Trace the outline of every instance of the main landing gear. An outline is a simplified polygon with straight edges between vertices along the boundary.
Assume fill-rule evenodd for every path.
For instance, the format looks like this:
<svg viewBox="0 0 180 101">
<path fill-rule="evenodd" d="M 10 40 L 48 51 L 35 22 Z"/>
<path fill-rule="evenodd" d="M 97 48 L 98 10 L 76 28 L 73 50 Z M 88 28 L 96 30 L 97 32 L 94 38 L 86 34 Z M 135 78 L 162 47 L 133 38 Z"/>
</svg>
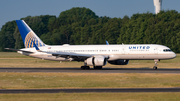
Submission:
<svg viewBox="0 0 180 101">
<path fill-rule="evenodd" d="M 88 66 L 87 65 L 87 64 L 88 63 L 84 62 L 84 66 L 81 66 L 81 69 L 85 70 L 86 68 L 86 70 L 91 68 Z M 95 70 L 96 69 L 102 69 L 102 66 L 93 66 Z"/>
<path fill-rule="evenodd" d="M 86 68 L 86 70 L 91 68 L 88 66 L 87 65 L 86 60 L 84 63 L 84 66 L 81 66 L 81 69 L 85 70 Z"/>
<path fill-rule="evenodd" d="M 90 67 L 88 66 L 81 66 L 81 69 L 90 69 Z"/>
<path fill-rule="evenodd" d="M 81 69 L 85 70 L 86 68 L 86 70 L 91 68 L 88 66 L 81 66 Z M 102 69 L 102 66 L 94 66 L 94 69 Z"/>
<path fill-rule="evenodd" d="M 155 70 L 157 70 L 157 64 L 158 66 L 157 62 L 161 60 L 155 59 L 154 62 L 155 62 L 155 66 L 152 68 Z"/>
<path fill-rule="evenodd" d="M 94 69 L 102 69 L 102 66 L 94 66 Z"/>
</svg>

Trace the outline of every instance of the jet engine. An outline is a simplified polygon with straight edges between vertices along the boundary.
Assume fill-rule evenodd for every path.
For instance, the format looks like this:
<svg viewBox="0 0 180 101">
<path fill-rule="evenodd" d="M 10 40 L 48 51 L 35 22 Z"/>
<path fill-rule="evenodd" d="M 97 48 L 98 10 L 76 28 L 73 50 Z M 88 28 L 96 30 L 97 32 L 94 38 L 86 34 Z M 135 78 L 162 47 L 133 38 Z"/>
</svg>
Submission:
<svg viewBox="0 0 180 101">
<path fill-rule="evenodd" d="M 87 65 L 92 66 L 102 66 L 106 65 L 107 61 L 107 59 L 105 57 L 101 56 L 94 56 L 96 57 L 91 57 L 86 60 Z"/>
<path fill-rule="evenodd" d="M 129 62 L 129 60 L 115 60 L 113 61 L 108 61 L 108 63 L 115 65 L 127 65 Z"/>
</svg>

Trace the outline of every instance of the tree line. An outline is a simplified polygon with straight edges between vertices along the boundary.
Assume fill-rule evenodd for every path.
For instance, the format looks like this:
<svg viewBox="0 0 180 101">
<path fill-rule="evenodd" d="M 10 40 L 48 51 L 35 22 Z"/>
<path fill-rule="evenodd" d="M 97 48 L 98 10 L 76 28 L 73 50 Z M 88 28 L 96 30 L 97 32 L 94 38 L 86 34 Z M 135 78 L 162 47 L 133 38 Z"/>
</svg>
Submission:
<svg viewBox="0 0 180 101">
<path fill-rule="evenodd" d="M 49 45 L 55 45 L 70 44 L 72 45 L 105 44 L 106 39 L 110 44 L 123 44 L 121 43 L 128 44 L 159 44 L 167 46 L 177 53 L 180 53 L 180 13 L 174 10 L 162 11 L 157 15 L 149 12 L 141 14 L 137 13 L 132 15 L 131 17 L 125 16 L 122 18 L 111 18 L 106 16 L 100 17 L 96 15 L 93 11 L 84 7 L 82 8 L 78 7 L 69 10 L 64 11 L 60 13 L 58 17 L 50 15 L 33 16 L 29 16 L 20 19 L 25 20 L 25 21 L 43 42 Z M 15 21 L 9 21 L 1 28 L 0 35 L 0 51 L 7 51 L 3 48 L 12 48 L 19 49 L 25 47 L 22 40 L 17 26 Z"/>
</svg>

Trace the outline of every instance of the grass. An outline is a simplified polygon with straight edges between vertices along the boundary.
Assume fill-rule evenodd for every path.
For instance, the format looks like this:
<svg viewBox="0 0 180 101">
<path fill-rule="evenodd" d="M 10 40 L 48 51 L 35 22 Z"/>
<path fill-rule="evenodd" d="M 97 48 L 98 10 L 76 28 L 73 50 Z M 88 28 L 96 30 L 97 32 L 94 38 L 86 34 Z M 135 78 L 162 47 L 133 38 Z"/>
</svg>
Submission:
<svg viewBox="0 0 180 101">
<path fill-rule="evenodd" d="M 179 94 L 180 96 L 180 93 L 174 93 L 168 92 L 170 93 L 165 93 L 161 92 L 163 93 L 65 93 L 47 94 L 0 94 L 0 97 L 1 101 L 16 101 L 14 100 L 23 101 L 179 101 L 180 99 Z"/>
<path fill-rule="evenodd" d="M 97 73 L 99 74 L 93 73 L 0 73 L 0 89 L 31 89 L 52 88 L 101 88 L 143 88 L 150 87 L 148 88 L 155 87 L 153 88 L 160 87 L 180 87 L 180 82 L 179 77 L 180 79 L 180 74 L 151 74 L 145 73 L 147 74 L 129 73 L 120 73 L 122 74 L 116 73 L 109 74 L 101 73 Z"/>
<path fill-rule="evenodd" d="M 22 55 L 16 52 L 0 52 L 0 58 L 31 58 L 28 56 Z"/>
<path fill-rule="evenodd" d="M 0 52 L 0 67 L 43 67 L 47 68 L 51 67 L 56 68 L 62 68 L 67 67 L 74 68 L 72 67 L 78 68 L 84 64 L 83 62 L 63 62 L 55 61 L 43 60 L 26 56 L 13 52 Z M 103 68 L 152 68 L 154 65 L 154 61 L 152 60 L 130 60 L 129 64 L 127 65 L 114 65 L 108 64 Z M 180 58 L 180 54 L 177 54 L 177 57 L 174 59 L 167 60 L 163 60 L 159 62 L 158 63 L 158 68 L 180 68 L 180 62 L 179 64 Z"/>
</svg>

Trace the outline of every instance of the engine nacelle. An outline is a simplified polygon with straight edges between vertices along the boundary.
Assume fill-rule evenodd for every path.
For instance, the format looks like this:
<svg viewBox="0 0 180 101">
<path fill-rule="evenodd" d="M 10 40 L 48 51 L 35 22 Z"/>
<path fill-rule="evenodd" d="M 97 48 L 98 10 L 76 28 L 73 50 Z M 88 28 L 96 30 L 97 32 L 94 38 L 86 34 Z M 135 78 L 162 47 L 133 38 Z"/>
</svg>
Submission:
<svg viewBox="0 0 180 101">
<path fill-rule="evenodd" d="M 115 65 L 127 65 L 129 62 L 129 60 L 115 60 L 113 61 L 108 61 L 108 63 Z"/>
<path fill-rule="evenodd" d="M 107 59 L 105 57 L 101 56 L 94 56 L 96 57 L 91 57 L 86 60 L 87 65 L 92 66 L 102 66 L 106 65 L 107 61 Z"/>
</svg>

